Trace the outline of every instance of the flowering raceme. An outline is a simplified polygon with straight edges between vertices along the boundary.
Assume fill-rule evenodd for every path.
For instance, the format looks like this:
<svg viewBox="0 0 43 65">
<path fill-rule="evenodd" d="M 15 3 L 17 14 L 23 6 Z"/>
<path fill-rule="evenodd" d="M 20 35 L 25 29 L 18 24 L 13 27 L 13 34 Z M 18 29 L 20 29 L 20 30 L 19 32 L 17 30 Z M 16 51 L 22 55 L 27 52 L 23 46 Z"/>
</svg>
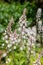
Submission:
<svg viewBox="0 0 43 65">
<path fill-rule="evenodd" d="M 2 45 L 2 49 L 5 45 L 5 48 L 6 52 L 2 54 L 2 57 L 6 57 L 9 53 L 10 52 L 13 50 L 14 50 L 18 49 L 16 48 L 19 47 L 19 50 L 22 51 L 26 49 L 26 55 L 27 59 L 29 59 L 32 54 L 35 56 L 35 50 L 36 36 L 36 26 L 31 27 L 33 28 L 28 27 L 27 29 L 27 22 L 28 22 L 26 18 L 26 10 L 27 12 L 26 7 L 23 11 L 23 13 L 21 17 L 20 17 L 18 22 L 19 26 L 18 28 L 14 30 L 14 33 L 11 29 L 11 27 L 14 22 L 13 17 L 11 18 L 10 22 L 9 22 L 7 27 L 4 33 L 3 32 L 3 37 L 2 38 L 4 42 Z M 6 63 L 10 62 L 12 60 L 8 59 L 7 59 Z M 18 34 L 18 32 L 19 32 L 19 33 Z M 4 43 L 5 43 L 5 44 L 4 45 Z M 30 60 L 28 60 L 28 61 L 29 61 Z"/>
</svg>

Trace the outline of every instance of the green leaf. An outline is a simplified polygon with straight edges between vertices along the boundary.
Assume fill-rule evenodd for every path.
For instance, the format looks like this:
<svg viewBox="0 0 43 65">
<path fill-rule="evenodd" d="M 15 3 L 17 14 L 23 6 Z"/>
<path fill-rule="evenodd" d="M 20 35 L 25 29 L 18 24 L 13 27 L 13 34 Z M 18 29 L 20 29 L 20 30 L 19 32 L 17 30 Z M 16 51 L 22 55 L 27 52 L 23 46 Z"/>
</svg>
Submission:
<svg viewBox="0 0 43 65">
<path fill-rule="evenodd" d="M 1 33 L 5 30 L 4 25 L 3 27 L 0 23 L 0 33 Z"/>
</svg>

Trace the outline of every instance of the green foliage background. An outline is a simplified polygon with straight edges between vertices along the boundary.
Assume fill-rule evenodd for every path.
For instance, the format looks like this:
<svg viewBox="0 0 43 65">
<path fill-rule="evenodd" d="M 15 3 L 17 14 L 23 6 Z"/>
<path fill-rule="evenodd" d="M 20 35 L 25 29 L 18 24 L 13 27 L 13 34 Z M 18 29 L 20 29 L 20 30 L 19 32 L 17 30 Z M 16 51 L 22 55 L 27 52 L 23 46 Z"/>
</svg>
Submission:
<svg viewBox="0 0 43 65">
<path fill-rule="evenodd" d="M 13 27 L 14 27 L 18 26 L 16 25 L 15 24 L 17 24 L 19 20 L 19 18 L 22 14 L 24 8 L 26 7 L 27 9 L 27 20 L 29 21 L 29 25 L 33 20 L 35 20 L 36 9 L 37 9 L 36 5 L 33 3 L 28 2 L 21 5 L 20 3 L 15 3 L 15 2 L 10 4 L 8 3 L 0 2 L 0 33 L 2 33 L 6 27 L 8 23 L 10 18 L 13 16 L 14 20 L 15 23 L 14 25 Z"/>
</svg>

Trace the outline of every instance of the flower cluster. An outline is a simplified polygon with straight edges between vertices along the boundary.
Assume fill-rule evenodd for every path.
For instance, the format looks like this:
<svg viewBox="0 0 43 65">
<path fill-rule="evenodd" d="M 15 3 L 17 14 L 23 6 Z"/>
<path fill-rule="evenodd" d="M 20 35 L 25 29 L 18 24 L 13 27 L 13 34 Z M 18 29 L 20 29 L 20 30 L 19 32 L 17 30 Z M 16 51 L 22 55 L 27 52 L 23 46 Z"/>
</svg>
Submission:
<svg viewBox="0 0 43 65">
<path fill-rule="evenodd" d="M 41 65 L 40 59 L 43 55 L 43 49 L 40 54 L 39 54 L 37 59 L 34 63 L 34 65 Z"/>
<path fill-rule="evenodd" d="M 13 33 L 11 30 L 11 27 L 14 22 L 12 17 L 11 19 L 4 33 L 3 32 L 3 37 L 2 38 L 4 42 L 2 45 L 2 48 L 6 47 L 5 48 L 6 52 L 2 55 L 2 57 L 6 57 L 8 54 L 10 52 L 14 49 L 16 49 L 15 43 L 17 42 L 17 38 L 16 29 Z"/>
<path fill-rule="evenodd" d="M 37 34 L 37 38 L 42 45 L 43 41 L 42 38 L 43 40 L 43 24 L 41 20 L 40 21 L 42 10 L 41 8 L 38 8 L 36 16 L 36 26 Z M 40 38 L 41 36 L 41 40 Z"/>
<path fill-rule="evenodd" d="M 12 32 L 11 27 L 14 22 L 13 18 L 12 17 L 4 33 L 3 34 L 2 40 L 3 39 L 5 43 L 5 44 L 3 42 L 2 47 L 2 49 L 5 45 L 6 46 L 6 51 L 2 56 L 2 57 L 6 57 L 9 53 L 10 52 L 13 50 L 14 50 L 18 47 L 16 46 L 19 46 L 19 50 L 21 50 L 21 51 L 25 49 L 26 49 L 26 53 L 28 55 L 26 55 L 28 59 L 32 53 L 33 54 L 35 55 L 35 49 L 36 35 L 36 26 L 35 26 L 31 28 L 29 28 L 31 27 L 27 28 L 27 23 L 28 21 L 26 19 L 26 7 L 23 12 L 23 15 L 19 18 L 19 22 L 17 23 L 19 23 L 19 27 L 18 28 L 13 31 L 15 32 Z M 9 58 L 8 61 L 10 61 Z M 28 56 L 29 56 L 29 57 L 28 58 Z M 6 61 L 6 63 L 7 63 L 7 62 Z"/>
</svg>

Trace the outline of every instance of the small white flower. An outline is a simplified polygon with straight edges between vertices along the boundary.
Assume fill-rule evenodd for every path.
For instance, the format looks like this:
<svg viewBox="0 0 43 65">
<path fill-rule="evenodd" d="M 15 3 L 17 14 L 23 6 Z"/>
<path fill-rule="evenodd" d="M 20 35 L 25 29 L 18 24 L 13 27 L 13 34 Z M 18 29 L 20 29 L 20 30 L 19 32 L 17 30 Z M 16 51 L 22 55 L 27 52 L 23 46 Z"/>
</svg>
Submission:
<svg viewBox="0 0 43 65">
<path fill-rule="evenodd" d="M 38 23 L 39 28 L 42 24 L 42 21 L 40 20 Z"/>
<path fill-rule="evenodd" d="M 6 35 L 6 31 L 5 33 L 2 34 L 5 35 Z"/>
<path fill-rule="evenodd" d="M 3 42 L 2 47 L 5 45 Z"/>
<path fill-rule="evenodd" d="M 8 39 L 8 35 L 7 36 L 6 34 L 5 39 Z"/>
<path fill-rule="evenodd" d="M 10 48 L 8 52 L 12 51 L 11 50 Z"/>
<path fill-rule="evenodd" d="M 23 49 L 23 47 L 20 47 L 21 52 Z"/>
<path fill-rule="evenodd" d="M 6 61 L 6 63 L 12 62 L 10 61 L 12 60 L 8 58 Z"/>
<path fill-rule="evenodd" d="M 5 41 L 8 45 L 8 40 L 6 40 Z"/>
<path fill-rule="evenodd" d="M 10 38 L 12 35 L 13 34 L 10 34 Z"/>
<path fill-rule="evenodd" d="M 15 36 L 14 39 L 15 40 L 16 40 Z"/>
<path fill-rule="evenodd" d="M 36 37 L 36 33 L 33 33 L 34 37 Z"/>
<path fill-rule="evenodd" d="M 13 41 L 14 40 L 11 36 L 10 39 L 11 40 Z"/>
<path fill-rule="evenodd" d="M 30 41 L 35 42 L 36 41 L 35 37 L 31 36 L 30 37 Z"/>
<path fill-rule="evenodd" d="M 22 32 L 22 35 L 24 35 L 24 32 Z"/>
<path fill-rule="evenodd" d="M 29 50 L 30 50 L 29 46 L 28 49 Z"/>
<path fill-rule="evenodd" d="M 13 44 L 8 44 L 7 46 L 9 49 L 12 45 Z"/>
<path fill-rule="evenodd" d="M 33 42 L 37 41 L 36 40 L 34 36 L 33 38 Z"/>
<path fill-rule="evenodd" d="M 22 24 L 25 24 L 25 21 L 22 21 Z"/>
<path fill-rule="evenodd" d="M 34 46 L 34 43 L 32 43 L 32 46 Z"/>
<path fill-rule="evenodd" d="M 6 29 L 5 32 L 6 34 Z"/>
<path fill-rule="evenodd" d="M 20 22 L 19 20 L 19 24 L 23 21 L 21 20 L 23 19 L 19 18 Z"/>
<path fill-rule="evenodd" d="M 25 29 L 25 26 L 23 26 L 23 29 Z"/>
<path fill-rule="evenodd" d="M 7 60 L 10 62 L 12 60 L 8 58 Z"/>
<path fill-rule="evenodd" d="M 30 34 L 33 34 L 33 31 L 31 29 Z"/>
<path fill-rule="evenodd" d="M 19 31 L 21 31 L 21 28 L 18 28 Z"/>
<path fill-rule="evenodd" d="M 23 36 L 21 37 L 25 39 L 27 37 Z"/>
<path fill-rule="evenodd" d="M 31 50 L 32 55 L 33 53 L 35 52 Z"/>
<path fill-rule="evenodd" d="M 3 57 L 6 57 L 7 53 L 5 53 L 1 56 Z"/>
<path fill-rule="evenodd" d="M 6 65 L 8 62 L 9 61 L 6 61 Z"/>
<path fill-rule="evenodd" d="M 36 33 L 36 26 L 33 26 L 32 29 L 33 32 Z"/>
<path fill-rule="evenodd" d="M 16 46 L 14 46 L 14 49 L 16 49 Z"/>
</svg>

